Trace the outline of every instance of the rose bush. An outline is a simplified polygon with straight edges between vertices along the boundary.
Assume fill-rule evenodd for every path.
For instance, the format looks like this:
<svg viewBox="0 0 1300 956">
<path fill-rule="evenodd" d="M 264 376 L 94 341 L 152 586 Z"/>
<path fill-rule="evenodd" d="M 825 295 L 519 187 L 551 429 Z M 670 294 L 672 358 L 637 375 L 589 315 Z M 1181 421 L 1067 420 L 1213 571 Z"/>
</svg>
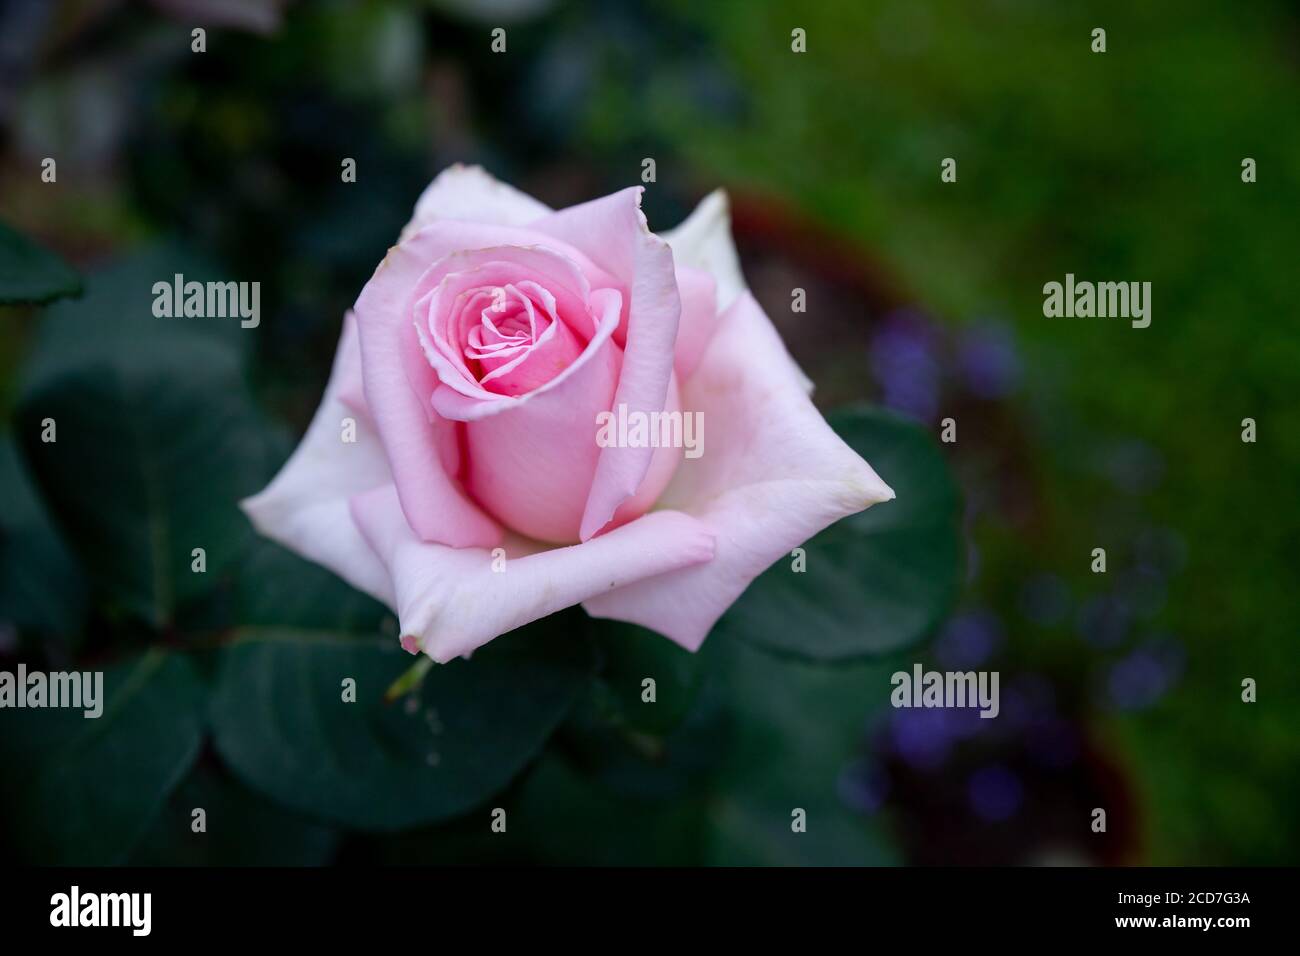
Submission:
<svg viewBox="0 0 1300 956">
<path fill-rule="evenodd" d="M 636 187 L 556 212 L 474 167 L 443 171 L 420 197 L 412 220 L 345 316 L 339 347 L 320 407 L 296 451 L 267 488 L 242 504 L 257 530 L 386 603 L 398 616 L 402 646 L 442 662 L 467 654 L 502 633 L 571 605 L 653 629 L 695 651 L 723 612 L 764 568 L 836 520 L 894 496 L 872 468 L 833 432 L 808 398 L 812 386 L 787 353 L 774 327 L 745 287 L 731 238 L 725 195 L 710 194 L 682 225 L 661 237 L 649 232 Z M 698 413 L 708 440 L 698 458 L 686 458 L 682 448 L 598 443 L 598 417 L 616 408 L 633 414 Z"/>
</svg>

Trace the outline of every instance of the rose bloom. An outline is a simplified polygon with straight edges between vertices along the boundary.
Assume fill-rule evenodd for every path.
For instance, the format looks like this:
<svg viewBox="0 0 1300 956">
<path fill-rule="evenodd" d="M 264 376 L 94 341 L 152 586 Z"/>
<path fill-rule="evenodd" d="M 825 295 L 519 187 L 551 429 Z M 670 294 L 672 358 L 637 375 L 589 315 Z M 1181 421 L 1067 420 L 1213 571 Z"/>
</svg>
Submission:
<svg viewBox="0 0 1300 956">
<path fill-rule="evenodd" d="M 454 166 L 437 177 L 418 200 L 413 219 L 345 316 L 338 350 L 320 407 L 296 451 L 267 488 L 241 504 L 259 532 L 335 573 L 394 609 L 404 648 L 446 663 L 517 627 L 579 602 L 593 616 L 635 622 L 695 651 L 721 615 L 760 572 L 832 522 L 894 496 L 872 468 L 835 435 L 808 398 L 811 387 L 741 278 L 724 193 L 714 192 L 678 228 L 659 237 L 649 231 L 636 187 L 556 212 L 478 169 Z M 672 412 L 696 414 L 706 440 L 689 458 L 683 448 L 598 440 L 599 420 L 614 409 L 626 419 Z"/>
</svg>

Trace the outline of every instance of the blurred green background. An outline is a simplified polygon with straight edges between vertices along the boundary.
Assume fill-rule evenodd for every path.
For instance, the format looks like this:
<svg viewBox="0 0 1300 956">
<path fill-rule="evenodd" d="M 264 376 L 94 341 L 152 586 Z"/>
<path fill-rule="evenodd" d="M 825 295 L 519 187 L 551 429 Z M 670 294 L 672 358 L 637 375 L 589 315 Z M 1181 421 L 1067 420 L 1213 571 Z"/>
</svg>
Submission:
<svg viewBox="0 0 1300 956">
<path fill-rule="evenodd" d="M 1297 211 L 1300 207 L 1300 12 L 1293 3 L 786 2 L 258 2 L 9 2 L 0 17 L 0 219 L 88 276 L 83 297 L 0 311 L 5 500 L 0 658 L 114 667 L 125 650 L 149 650 L 119 678 L 127 688 L 164 680 L 176 700 L 133 697 L 115 737 L 135 739 L 147 761 L 26 715 L 3 714 L 5 856 L 22 862 L 323 862 L 418 861 L 1295 864 L 1300 843 L 1300 706 L 1295 647 L 1300 531 L 1300 343 Z M 383 636 L 384 614 L 322 573 L 250 538 L 240 518 L 221 508 L 274 472 L 315 410 L 343 314 L 405 222 L 420 188 L 449 162 L 474 162 L 556 207 L 639 182 L 644 157 L 657 163 L 644 203 L 652 229 L 672 227 L 713 187 L 728 189 L 746 277 L 817 388 L 821 407 L 875 402 L 939 435 L 941 419 L 957 420 L 957 443 L 900 451 L 901 470 L 942 448 L 960 487 L 965 556 L 959 595 L 931 595 L 950 614 L 917 644 L 834 665 L 769 653 L 739 635 L 758 612 L 739 607 L 694 659 L 645 634 L 593 626 L 576 610 L 547 623 L 546 642 L 582 633 L 595 663 L 567 644 L 535 683 L 509 661 L 533 652 L 515 639 L 464 688 L 449 667 L 423 700 L 491 692 L 535 694 L 531 714 L 500 718 L 496 752 L 516 755 L 510 772 L 457 750 L 492 801 L 439 793 L 436 819 L 396 797 L 423 792 L 394 768 L 392 807 L 347 794 L 349 779 L 377 771 L 348 727 L 256 710 L 230 688 L 300 673 L 276 667 L 289 642 L 258 644 L 258 630 L 320 628 Z M 113 371 L 198 356 L 211 380 L 180 385 L 169 423 L 206 422 L 191 448 L 170 449 L 217 483 L 180 487 L 161 510 L 200 526 L 225 575 L 215 594 L 137 579 L 110 542 L 150 533 L 136 518 L 158 509 L 117 456 L 141 436 L 105 419 L 93 471 L 28 465 L 33 397 L 109 408 L 113 388 L 92 380 L 69 398 L 64 357 L 85 349 Z M 151 281 L 186 274 L 262 281 L 263 322 L 256 335 L 217 328 L 179 341 L 148 318 L 100 329 L 93 316 L 141 314 Z M 887 708 L 888 673 L 917 659 L 935 668 L 1000 670 L 1004 713 L 997 722 Z M 1042 286 L 1071 272 L 1081 279 L 1152 283 L 1152 324 L 1042 316 Z M 283 747 L 319 747 L 331 768 L 283 790 L 275 772 L 291 751 L 247 745 L 237 725 L 296 727 Z M 668 674 L 669 719 L 619 711 L 649 661 Z M 100 821 L 80 808 L 126 762 L 149 785 Z M 96 778 L 38 769 L 47 736 L 93 756 Z M 117 528 L 78 498 L 99 483 L 126 496 Z M 406 747 L 399 702 L 374 718 L 379 738 Z M 193 806 L 225 822 L 221 840 L 189 833 Z M 510 811 L 509 837 L 484 834 L 488 806 Z M 346 663 L 388 679 L 400 659 Z M 809 833 L 789 834 L 791 806 L 809 810 Z M 190 52 L 192 26 L 208 27 L 206 53 Z M 340 182 L 341 158 L 357 159 L 357 184 Z M 58 183 L 41 182 L 42 158 L 57 157 Z M 232 628 L 248 651 L 216 655 Z M 807 289 L 808 313 L 790 312 L 792 288 Z M 1109 810 L 1105 835 L 1088 829 L 1096 806 Z M 507 29 L 507 53 L 490 51 L 492 28 Z M 1245 677 L 1259 681 L 1258 703 L 1241 702 Z M 940 182 L 943 158 L 957 159 L 957 182 Z M 1107 549 L 1107 573 L 1090 572 L 1095 547 Z M 792 28 L 807 31 L 807 53 L 791 52 Z M 1258 182 L 1242 183 L 1242 158 L 1257 161 Z M 1107 52 L 1090 51 L 1094 27 L 1107 30 Z"/>
</svg>

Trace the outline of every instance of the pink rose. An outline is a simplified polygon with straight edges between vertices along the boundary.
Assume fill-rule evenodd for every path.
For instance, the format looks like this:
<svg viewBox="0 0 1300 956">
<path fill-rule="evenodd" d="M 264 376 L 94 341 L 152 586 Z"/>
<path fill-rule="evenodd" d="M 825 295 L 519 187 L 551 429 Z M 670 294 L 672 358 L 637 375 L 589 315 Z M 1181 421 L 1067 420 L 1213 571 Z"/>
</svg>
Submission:
<svg viewBox="0 0 1300 956">
<path fill-rule="evenodd" d="M 338 574 L 396 611 L 405 649 L 445 662 L 531 621 L 580 602 L 589 614 L 642 624 L 695 651 L 719 617 L 760 572 L 832 522 L 894 496 L 870 467 L 835 435 L 809 400 L 810 384 L 743 283 L 731 238 L 725 196 L 716 191 L 679 227 L 661 238 L 648 231 L 637 187 L 556 212 L 476 169 L 456 166 L 439 175 L 420 198 L 412 221 L 376 271 L 347 317 L 323 401 L 299 447 L 270 485 L 242 505 L 259 532 Z M 665 430 L 666 444 L 610 423 L 614 412 L 622 423 L 692 421 L 700 425 L 694 449 Z"/>
</svg>

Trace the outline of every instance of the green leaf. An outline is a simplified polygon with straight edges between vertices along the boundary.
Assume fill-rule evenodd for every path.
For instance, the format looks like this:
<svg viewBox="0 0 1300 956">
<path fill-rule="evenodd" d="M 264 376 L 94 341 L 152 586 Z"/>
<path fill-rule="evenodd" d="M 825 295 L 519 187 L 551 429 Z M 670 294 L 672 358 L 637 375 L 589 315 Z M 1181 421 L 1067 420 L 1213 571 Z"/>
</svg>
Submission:
<svg viewBox="0 0 1300 956">
<path fill-rule="evenodd" d="M 418 692 L 389 705 L 383 693 L 411 662 L 393 638 L 364 638 L 322 631 L 258 629 L 244 632 L 234 644 L 224 649 L 212 714 L 217 747 L 225 760 L 249 785 L 287 805 L 323 818 L 364 829 L 391 830 L 449 818 L 470 810 L 506 786 L 545 743 L 587 679 L 590 665 L 585 647 L 567 634 L 526 629 L 498 639 L 466 660 L 434 668 Z M 356 702 L 345 702 L 344 681 L 355 680 Z"/>
<path fill-rule="evenodd" d="M 76 295 L 81 291 L 82 285 L 79 276 L 57 256 L 32 242 L 0 221 L 0 306 L 16 304 L 41 304 L 61 297 Z"/>
<path fill-rule="evenodd" d="M 61 303 L 49 308 L 19 401 L 17 421 L 26 455 L 45 497 L 75 552 L 81 557 L 103 597 L 160 628 L 172 621 L 178 604 L 204 594 L 251 534 L 236 501 L 260 488 L 271 471 L 267 431 L 245 388 L 240 348 L 234 342 L 238 321 L 217 319 L 160 319 L 150 313 L 152 283 L 188 268 L 187 277 L 203 271 L 178 254 L 154 253 L 135 257 L 91 278 L 87 296 L 77 303 Z M 193 571 L 195 548 L 203 548 L 207 571 Z M 52 422 L 56 441 L 43 441 L 46 425 Z"/>
<path fill-rule="evenodd" d="M 301 629 L 308 632 L 326 632 L 371 638 L 383 635 L 397 641 L 396 619 L 381 603 L 348 585 L 330 571 L 298 556 L 277 544 L 259 537 L 254 539 L 238 563 L 235 585 L 235 620 L 232 625 L 248 629 L 283 630 Z M 407 656 L 407 663 L 414 663 L 414 658 Z"/>
<path fill-rule="evenodd" d="M 414 661 L 400 649 L 394 627 L 380 628 L 378 606 L 319 569 L 279 552 L 253 562 L 240 582 L 244 622 L 231 645 L 223 646 L 211 715 L 217 750 L 244 783 L 282 804 L 317 817 L 368 830 L 391 830 L 448 819 L 471 809 L 503 789 L 541 749 L 589 680 L 595 662 L 577 612 L 562 614 L 496 639 L 468 659 L 434 667 L 414 692 L 387 704 L 385 692 Z M 355 702 L 345 702 L 344 681 L 355 680 Z M 350 603 L 362 613 L 343 610 Z"/>
<path fill-rule="evenodd" d="M 959 495 L 942 453 L 922 428 L 889 412 L 854 407 L 832 415 L 829 421 L 842 438 L 871 464 L 896 493 L 896 499 L 841 520 L 805 544 L 806 571 L 792 571 L 792 560 L 784 557 L 759 577 L 722 619 L 720 630 L 780 653 L 828 662 L 886 653 L 916 643 L 938 626 L 958 594 L 962 564 Z"/>
<path fill-rule="evenodd" d="M 706 856 L 709 863 L 728 865 L 881 865 L 895 861 L 878 821 L 851 811 L 838 794 L 842 774 L 862 751 L 867 718 L 887 702 L 894 662 L 861 662 L 831 666 L 778 657 L 740 641 L 713 636 L 705 645 L 711 677 L 725 693 L 732 719 L 730 744 L 707 809 L 708 828 Z M 806 832 L 794 832 L 792 812 L 801 808 L 806 814 Z"/>
<path fill-rule="evenodd" d="M 533 860 L 550 864 L 612 866 L 683 866 L 700 864 L 706 821 L 702 799 L 690 795 L 663 800 L 632 799 L 612 791 L 579 774 L 559 758 L 548 754 L 527 778 L 514 802 L 508 808 L 511 834 L 527 844 Z"/>
<path fill-rule="evenodd" d="M 557 738 L 566 757 L 587 776 L 600 782 L 605 788 L 643 800 L 677 798 L 698 787 L 716 763 L 722 741 L 717 708 L 695 706 L 703 675 L 700 658 L 657 633 L 632 624 L 589 618 L 587 628 L 593 635 L 601 662 L 599 674 L 575 706 Z"/>
<path fill-rule="evenodd" d="M 518 827 L 515 806 L 516 785 L 512 784 L 508 790 L 493 799 L 493 808 L 499 806 L 507 811 L 507 830 L 503 833 L 491 830 L 492 814 L 487 808 L 439 824 L 388 832 L 351 835 L 345 850 L 347 864 L 366 866 L 448 866 L 471 865 L 478 867 L 501 865 L 519 865 L 542 862 L 531 858 L 524 825 Z"/>
<path fill-rule="evenodd" d="M 338 832 L 270 803 L 238 783 L 217 767 L 200 763 L 180 785 L 130 858 L 130 865 L 193 866 L 251 866 L 255 865 L 314 866 L 329 863 L 338 847 Z M 204 810 L 205 832 L 194 832 L 194 809 Z"/>
<path fill-rule="evenodd" d="M 10 436 L 0 436 L 0 500 L 5 501 L 5 510 L 0 516 L 0 622 L 8 623 L 22 632 L 36 632 L 76 639 L 85 604 L 85 584 L 79 568 L 51 521 Z"/>
<path fill-rule="evenodd" d="M 204 688 L 188 659 L 156 649 L 131 662 L 106 671 L 103 680 L 104 703 L 101 717 L 87 719 L 79 709 L 25 709 L 0 711 L 0 755 L 4 763 L 4 819 L 12 840 L 25 862 L 46 865 L 105 865 L 122 863 L 199 753 L 203 730 Z"/>
<path fill-rule="evenodd" d="M 726 738 L 726 725 L 715 699 L 697 699 L 695 707 L 669 730 L 653 732 L 625 723 L 619 710 L 608 702 L 609 685 L 595 683 L 592 692 L 579 702 L 560 734 L 561 747 L 574 766 L 609 790 L 641 800 L 672 800 L 701 789 L 722 756 Z"/>
<path fill-rule="evenodd" d="M 198 281 L 230 279 L 208 258 L 181 246 L 161 245 L 141 248 L 92 273 L 87 279 L 85 294 L 80 300 L 57 302 L 46 309 L 36 339 L 35 350 L 28 360 L 25 381 L 28 388 L 96 362 L 109 362 L 118 366 L 163 359 L 176 342 L 196 338 L 222 345 L 241 355 L 247 353 L 260 329 L 241 329 L 238 318 L 200 317 L 160 317 L 153 315 L 155 283 L 173 284 L 176 274 Z"/>
<path fill-rule="evenodd" d="M 690 709 L 701 681 L 702 673 L 699 657 L 657 633 L 633 624 L 611 620 L 591 619 L 588 623 L 601 659 L 600 677 L 594 687 L 602 708 L 611 721 L 635 731 L 652 734 L 667 734 L 680 723 Z M 653 701 L 647 701 L 646 680 L 653 680 Z"/>
</svg>

